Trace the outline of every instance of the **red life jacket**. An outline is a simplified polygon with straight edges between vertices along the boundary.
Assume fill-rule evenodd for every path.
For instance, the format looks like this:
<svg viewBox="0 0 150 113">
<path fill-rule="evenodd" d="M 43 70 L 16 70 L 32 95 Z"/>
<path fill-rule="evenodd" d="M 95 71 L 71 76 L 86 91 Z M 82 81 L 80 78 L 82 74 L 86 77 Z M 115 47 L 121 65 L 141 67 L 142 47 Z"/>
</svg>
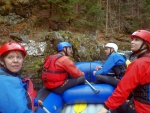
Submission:
<svg viewBox="0 0 150 113">
<path fill-rule="evenodd" d="M 35 92 L 35 90 L 34 90 L 32 81 L 28 78 L 24 78 L 23 77 L 22 82 L 25 82 L 27 85 L 27 94 L 26 92 L 27 104 L 28 108 L 32 110 L 33 112 L 34 110 L 34 99 L 36 95 Z"/>
<path fill-rule="evenodd" d="M 66 71 L 62 69 L 63 70 L 57 70 L 55 66 L 55 63 L 57 59 L 63 56 L 64 55 L 51 55 L 49 56 L 45 59 L 42 73 L 42 79 L 46 88 L 50 89 L 55 88 L 63 84 L 65 80 L 67 77 L 67 73 Z"/>
</svg>

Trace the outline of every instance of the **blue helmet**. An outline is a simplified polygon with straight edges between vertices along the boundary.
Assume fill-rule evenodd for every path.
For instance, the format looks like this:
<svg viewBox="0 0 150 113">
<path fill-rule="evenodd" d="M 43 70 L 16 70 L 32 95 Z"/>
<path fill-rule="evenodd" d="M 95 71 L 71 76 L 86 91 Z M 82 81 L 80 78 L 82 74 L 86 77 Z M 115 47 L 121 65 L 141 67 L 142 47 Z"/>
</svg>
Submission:
<svg viewBox="0 0 150 113">
<path fill-rule="evenodd" d="M 58 51 L 62 51 L 64 47 L 72 47 L 70 43 L 66 42 L 60 42 L 57 47 Z"/>
</svg>

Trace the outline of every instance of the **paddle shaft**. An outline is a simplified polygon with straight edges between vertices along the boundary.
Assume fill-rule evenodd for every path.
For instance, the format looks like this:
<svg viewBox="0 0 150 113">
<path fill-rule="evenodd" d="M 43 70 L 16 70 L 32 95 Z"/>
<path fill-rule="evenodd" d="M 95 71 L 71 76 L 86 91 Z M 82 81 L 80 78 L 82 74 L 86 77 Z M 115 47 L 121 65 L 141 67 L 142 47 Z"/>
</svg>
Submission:
<svg viewBox="0 0 150 113">
<path fill-rule="evenodd" d="M 86 80 L 84 81 L 91 87 L 94 92 L 95 94 L 96 92 L 96 94 L 100 92 L 100 90 L 98 90 L 94 87 L 93 87 L 91 83 L 90 83 Z"/>
<path fill-rule="evenodd" d="M 46 112 L 44 113 L 49 113 L 51 112 L 47 110 L 49 109 L 47 109 L 42 105 L 39 106 Z"/>
</svg>

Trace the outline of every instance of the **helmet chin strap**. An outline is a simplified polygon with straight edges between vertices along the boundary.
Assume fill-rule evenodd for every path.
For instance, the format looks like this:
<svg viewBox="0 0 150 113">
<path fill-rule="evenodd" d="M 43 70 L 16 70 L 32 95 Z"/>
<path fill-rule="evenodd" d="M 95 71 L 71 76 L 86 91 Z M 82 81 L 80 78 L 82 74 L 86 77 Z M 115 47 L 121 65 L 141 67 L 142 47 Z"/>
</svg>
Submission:
<svg viewBox="0 0 150 113">
<path fill-rule="evenodd" d="M 107 55 L 110 56 L 114 51 L 111 50 L 114 48 L 110 48 L 110 53 Z"/>
<path fill-rule="evenodd" d="M 63 48 L 66 49 L 62 51 L 64 52 L 66 56 L 68 56 L 67 47 Z"/>
</svg>

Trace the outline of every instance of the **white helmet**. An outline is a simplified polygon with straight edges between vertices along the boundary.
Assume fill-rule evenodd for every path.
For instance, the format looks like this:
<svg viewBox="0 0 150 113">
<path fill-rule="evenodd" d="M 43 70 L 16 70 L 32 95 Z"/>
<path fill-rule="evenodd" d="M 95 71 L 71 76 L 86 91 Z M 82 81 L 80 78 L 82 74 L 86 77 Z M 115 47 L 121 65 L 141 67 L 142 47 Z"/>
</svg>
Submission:
<svg viewBox="0 0 150 113">
<path fill-rule="evenodd" d="M 114 48 L 114 51 L 117 52 L 118 50 L 118 46 L 114 43 L 108 43 L 104 46 L 107 47 Z"/>
</svg>

